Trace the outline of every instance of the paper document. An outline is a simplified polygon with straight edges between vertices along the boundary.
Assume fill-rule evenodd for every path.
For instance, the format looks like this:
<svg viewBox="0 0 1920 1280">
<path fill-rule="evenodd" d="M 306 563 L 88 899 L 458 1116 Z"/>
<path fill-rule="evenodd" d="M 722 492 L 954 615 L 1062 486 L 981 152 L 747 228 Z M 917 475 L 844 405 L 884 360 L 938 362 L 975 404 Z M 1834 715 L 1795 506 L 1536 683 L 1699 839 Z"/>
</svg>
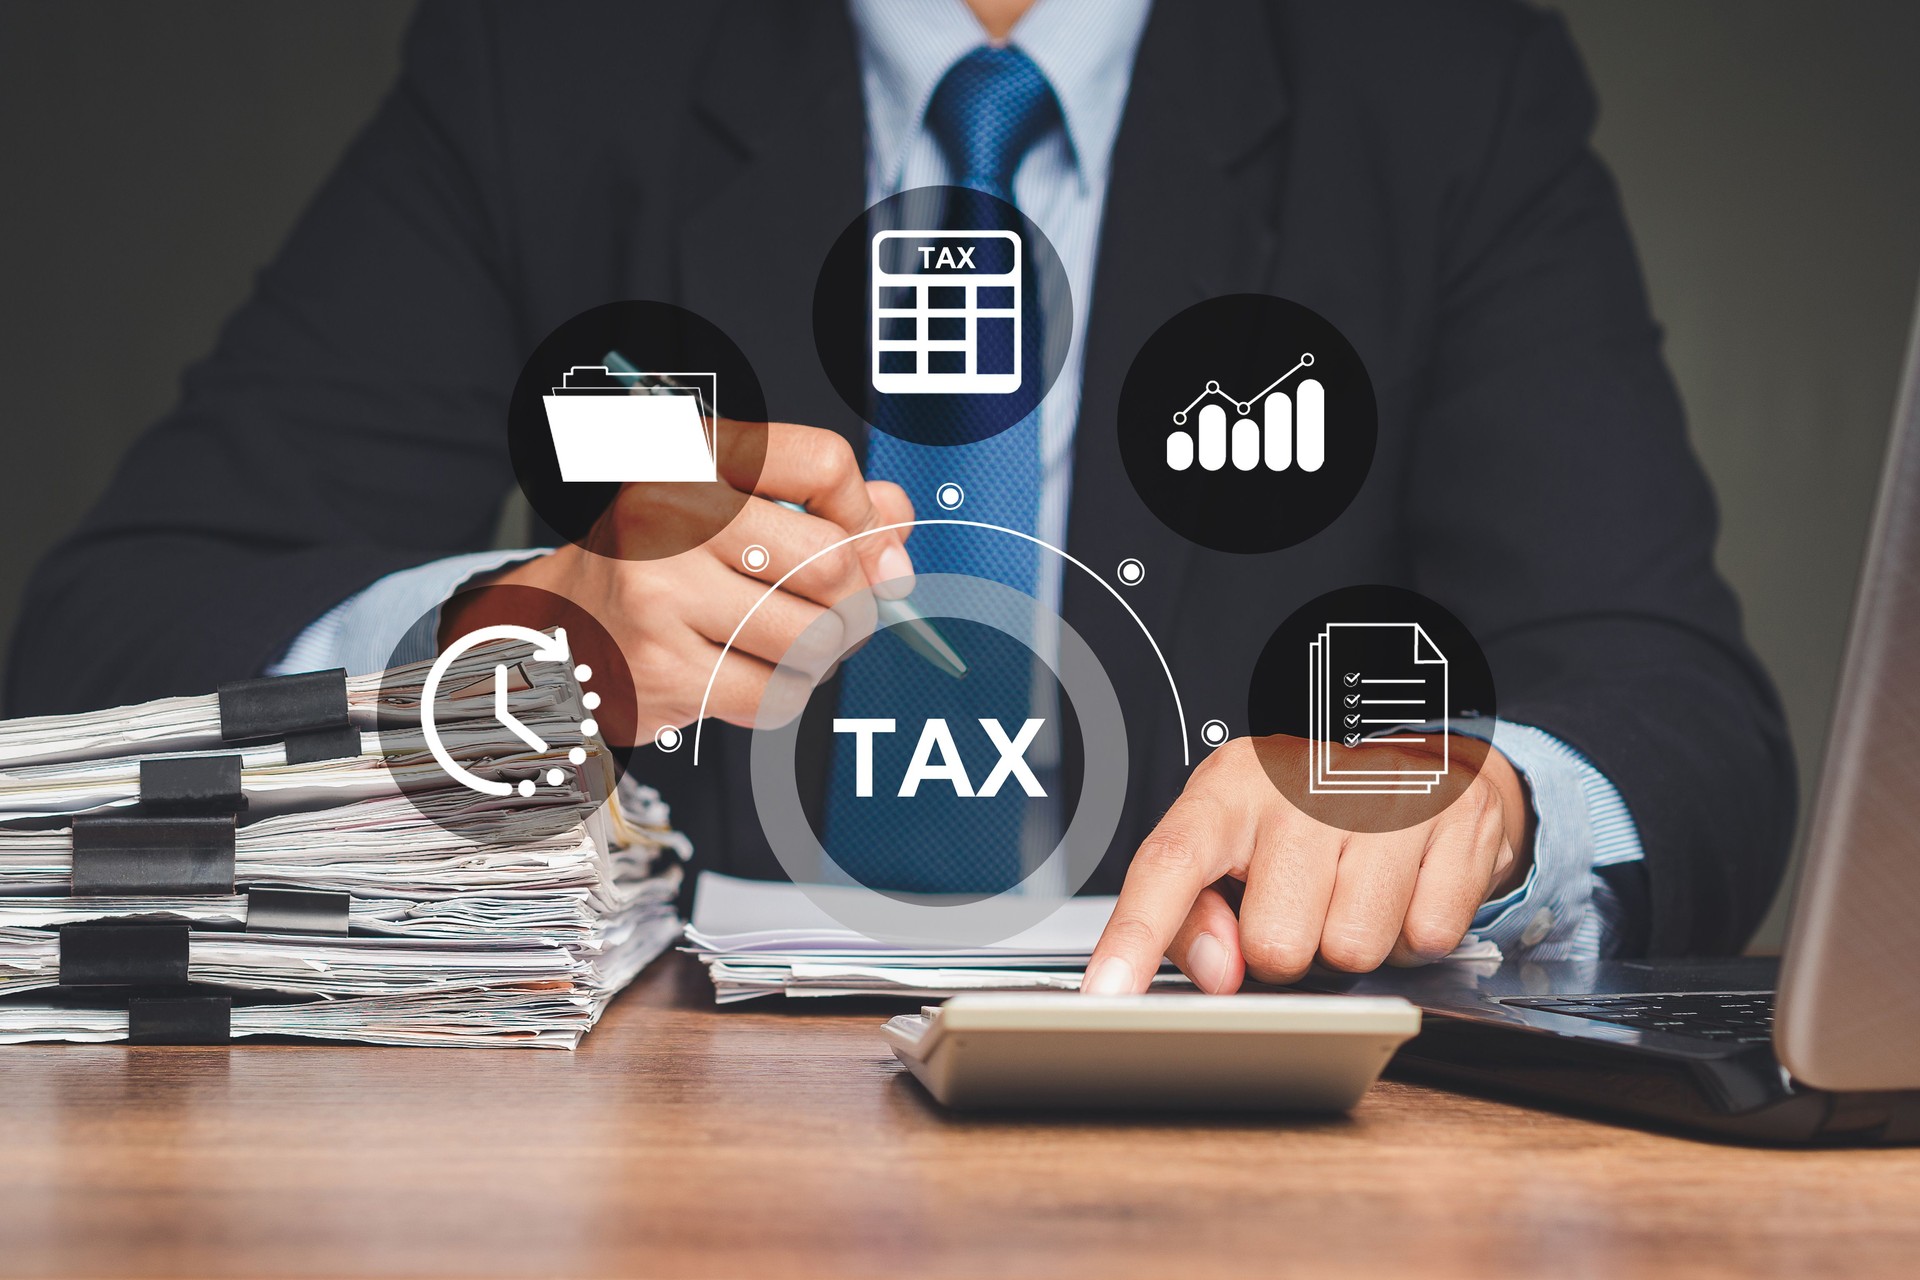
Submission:
<svg viewBox="0 0 1920 1280">
<path fill-rule="evenodd" d="M 839 923 L 820 903 L 867 892 L 855 886 L 800 886 L 702 872 L 697 880 L 693 919 L 686 931 L 687 949 L 707 963 L 720 1004 L 768 995 L 807 996 L 898 995 L 919 999 L 971 990 L 1076 990 L 1087 961 L 1115 906 L 1116 898 L 1091 896 L 1068 899 L 1046 920 L 995 946 L 976 948 L 914 947 L 879 942 Z M 1157 985 L 1185 985 L 1185 977 L 1169 969 L 1156 980 Z"/>
<path fill-rule="evenodd" d="M 1116 904 L 1116 897 L 1091 895 L 1068 899 L 1047 919 L 998 945 L 975 948 L 919 948 L 878 942 L 837 922 L 818 902 L 866 891 L 850 886 L 800 886 L 701 872 L 697 881 L 692 921 L 685 930 L 686 949 L 707 964 L 718 1004 L 776 995 L 791 997 L 884 996 L 920 1001 L 971 991 L 1076 991 L 1088 960 Z M 1470 934 L 1448 959 L 1483 961 L 1501 954 L 1493 944 Z M 1167 964 L 1154 979 L 1155 988 L 1187 988 L 1189 980 Z"/>
</svg>

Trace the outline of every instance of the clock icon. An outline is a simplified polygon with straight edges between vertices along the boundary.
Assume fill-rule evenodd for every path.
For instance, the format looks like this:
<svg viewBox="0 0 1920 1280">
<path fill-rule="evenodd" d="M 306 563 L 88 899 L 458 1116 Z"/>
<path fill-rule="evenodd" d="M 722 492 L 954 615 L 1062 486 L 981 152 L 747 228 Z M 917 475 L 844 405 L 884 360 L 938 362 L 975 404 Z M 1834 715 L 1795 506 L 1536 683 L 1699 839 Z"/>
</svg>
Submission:
<svg viewBox="0 0 1920 1280">
<path fill-rule="evenodd" d="M 470 790 L 502 798 L 516 793 L 529 798 L 537 791 L 534 779 L 523 779 L 516 785 L 505 780 L 481 778 L 457 762 L 442 742 L 435 719 L 434 706 L 440 683 L 453 663 L 477 645 L 496 640 L 520 641 L 532 646 L 529 661 L 567 663 L 571 659 L 565 628 L 555 628 L 551 636 L 528 627 L 505 624 L 483 627 L 462 636 L 443 650 L 431 667 L 420 696 L 420 727 L 433 758 L 451 778 Z M 493 717 L 504 729 L 535 752 L 547 752 L 549 744 L 507 709 L 509 665 L 501 662 L 493 670 Z M 546 781 L 556 787 L 566 779 L 562 769 L 548 769 Z M 591 718 L 580 723 L 583 736 L 592 736 L 599 728 Z M 584 758 L 584 752 L 576 747 L 568 756 L 577 766 Z M 584 665 L 576 670 L 576 677 L 585 681 L 591 674 Z"/>
</svg>

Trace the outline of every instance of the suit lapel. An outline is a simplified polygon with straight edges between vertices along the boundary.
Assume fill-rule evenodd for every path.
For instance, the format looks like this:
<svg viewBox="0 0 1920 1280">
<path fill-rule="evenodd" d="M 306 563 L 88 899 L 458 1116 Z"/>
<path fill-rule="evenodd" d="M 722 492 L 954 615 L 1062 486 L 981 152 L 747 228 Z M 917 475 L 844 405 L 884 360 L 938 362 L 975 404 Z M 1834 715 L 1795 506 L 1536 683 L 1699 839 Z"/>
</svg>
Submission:
<svg viewBox="0 0 1920 1280">
<path fill-rule="evenodd" d="M 772 418 L 837 429 L 861 448 L 865 430 L 828 383 L 812 342 L 811 306 L 818 270 L 835 238 L 864 209 L 864 115 L 854 34 L 843 4 L 756 0 L 731 8 L 714 41 L 675 170 L 687 175 L 671 239 L 677 258 L 668 268 L 673 300 L 717 324 L 743 349 L 761 382 Z M 715 724 L 700 766 L 724 792 L 721 845 L 726 869 L 745 874 L 781 877 L 755 813 L 745 730 Z M 801 794 L 816 806 L 824 793 L 828 719 L 814 718 L 797 753 Z"/>
<path fill-rule="evenodd" d="M 864 206 L 864 117 L 854 33 L 843 5 L 759 0 L 733 8 L 719 32 L 689 122 L 685 153 L 675 164 L 687 173 L 690 196 L 681 206 L 676 233 L 675 293 L 679 302 L 716 323 L 743 348 L 762 383 L 774 418 L 832 427 L 857 440 L 860 425 L 828 384 L 812 343 L 811 306 L 817 274 L 831 244 Z"/>
<path fill-rule="evenodd" d="M 1265 289 L 1274 256 L 1285 100 L 1269 14 L 1257 0 L 1211 0 L 1208 4 L 1158 3 L 1144 34 L 1112 162 L 1088 331 L 1081 415 L 1076 432 L 1069 550 L 1110 581 L 1121 559 L 1138 557 L 1148 570 L 1142 585 L 1122 590 L 1179 673 L 1179 656 L 1204 639 L 1180 623 L 1203 614 L 1188 598 L 1195 558 L 1204 554 L 1160 523 L 1136 497 L 1120 459 L 1116 431 L 1120 389 L 1133 356 L 1161 322 L 1208 296 Z M 1129 704 L 1136 781 L 1130 803 L 1135 807 L 1176 790 L 1185 775 L 1177 750 L 1178 727 L 1159 662 L 1141 637 L 1088 635 Z M 1073 573 L 1064 592 L 1067 618 L 1083 630 L 1117 616 L 1100 586 Z M 1232 709 L 1185 707 L 1187 729 L 1198 759 L 1197 724 L 1214 714 L 1236 718 Z M 1069 795 L 1078 793 L 1078 768 L 1069 762 Z M 1122 830 L 1139 830 L 1141 812 L 1123 819 Z"/>
</svg>

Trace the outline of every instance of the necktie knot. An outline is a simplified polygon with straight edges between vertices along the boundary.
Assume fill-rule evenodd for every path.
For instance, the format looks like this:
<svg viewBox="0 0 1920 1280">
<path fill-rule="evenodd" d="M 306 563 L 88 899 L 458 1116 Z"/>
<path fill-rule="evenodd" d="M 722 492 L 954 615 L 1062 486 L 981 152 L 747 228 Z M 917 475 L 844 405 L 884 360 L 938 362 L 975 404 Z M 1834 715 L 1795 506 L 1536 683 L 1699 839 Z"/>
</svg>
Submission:
<svg viewBox="0 0 1920 1280">
<path fill-rule="evenodd" d="M 982 46 L 958 60 L 940 80 L 927 110 L 927 128 L 944 152 L 957 185 L 975 188 L 1010 202 L 1013 175 L 1025 153 L 1062 119 L 1058 101 L 1046 77 L 1028 55 L 1015 48 Z"/>
</svg>

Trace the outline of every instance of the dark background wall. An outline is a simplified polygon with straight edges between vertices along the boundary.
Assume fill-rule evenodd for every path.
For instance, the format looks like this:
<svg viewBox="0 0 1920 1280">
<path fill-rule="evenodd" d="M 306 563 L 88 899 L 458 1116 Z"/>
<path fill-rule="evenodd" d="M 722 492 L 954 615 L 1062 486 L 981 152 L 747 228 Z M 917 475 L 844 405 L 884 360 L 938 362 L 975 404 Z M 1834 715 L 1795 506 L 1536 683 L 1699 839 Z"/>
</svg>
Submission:
<svg viewBox="0 0 1920 1280">
<path fill-rule="evenodd" d="M 1605 104 L 1598 145 L 1619 176 L 1700 451 L 1717 484 L 1726 518 L 1720 560 L 1746 603 L 1751 636 L 1782 686 L 1807 782 L 1817 762 L 1920 263 L 1920 5 L 1893 0 L 1561 0 Z M 0 480 L 0 638 L 11 631 L 19 592 L 34 560 L 92 501 L 128 440 L 172 401 L 182 365 L 199 356 L 392 77 L 408 5 L 400 0 L 182 0 L 156 5 L 99 0 L 0 0 L 0 386 L 7 398 Z"/>
</svg>

